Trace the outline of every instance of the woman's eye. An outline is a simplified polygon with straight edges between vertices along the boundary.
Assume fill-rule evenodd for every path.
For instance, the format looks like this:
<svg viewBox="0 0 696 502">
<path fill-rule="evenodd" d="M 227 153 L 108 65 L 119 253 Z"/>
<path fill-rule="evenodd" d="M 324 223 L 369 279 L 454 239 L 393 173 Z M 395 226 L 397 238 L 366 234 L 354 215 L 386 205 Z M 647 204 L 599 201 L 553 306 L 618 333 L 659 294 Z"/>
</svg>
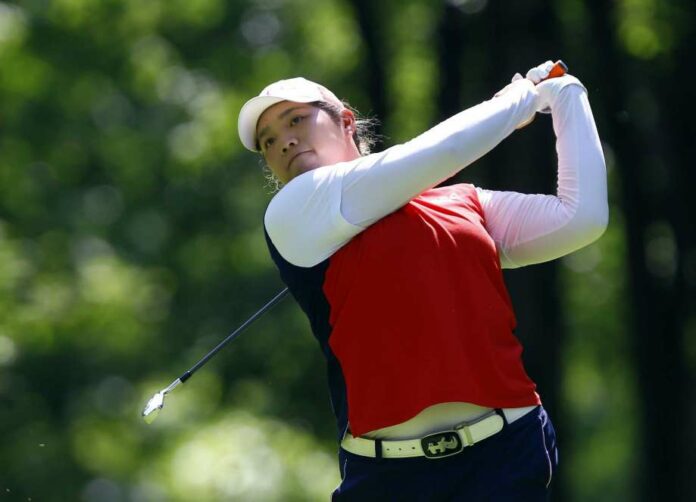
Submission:
<svg viewBox="0 0 696 502">
<path fill-rule="evenodd" d="M 265 149 L 269 149 L 273 144 L 274 142 L 274 138 L 269 138 L 265 140 L 264 145 Z"/>
<path fill-rule="evenodd" d="M 291 119 L 291 125 L 295 125 L 299 123 L 303 118 L 302 116 L 296 116 Z"/>
</svg>

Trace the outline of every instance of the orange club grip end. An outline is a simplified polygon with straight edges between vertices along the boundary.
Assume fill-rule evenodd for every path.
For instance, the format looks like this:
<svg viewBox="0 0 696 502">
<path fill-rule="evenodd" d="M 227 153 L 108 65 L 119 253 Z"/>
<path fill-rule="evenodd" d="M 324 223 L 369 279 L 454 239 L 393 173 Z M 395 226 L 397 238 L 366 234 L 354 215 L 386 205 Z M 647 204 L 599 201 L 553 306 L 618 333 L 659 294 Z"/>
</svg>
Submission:
<svg viewBox="0 0 696 502">
<path fill-rule="evenodd" d="M 558 60 L 554 65 L 549 73 L 548 77 L 546 79 L 559 77 L 564 75 L 567 73 L 568 69 L 567 65 L 561 60 Z"/>
</svg>

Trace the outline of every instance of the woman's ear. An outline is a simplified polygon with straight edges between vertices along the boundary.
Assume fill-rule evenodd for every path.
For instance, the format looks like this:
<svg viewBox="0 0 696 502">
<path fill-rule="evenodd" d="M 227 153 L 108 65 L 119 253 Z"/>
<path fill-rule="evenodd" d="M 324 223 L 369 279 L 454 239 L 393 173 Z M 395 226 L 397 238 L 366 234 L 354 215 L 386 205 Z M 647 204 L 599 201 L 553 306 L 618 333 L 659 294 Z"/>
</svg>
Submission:
<svg viewBox="0 0 696 502">
<path fill-rule="evenodd" d="M 345 108 L 340 112 L 341 118 L 341 122 L 343 127 L 351 136 L 355 133 L 356 127 L 356 121 L 354 113 L 350 109 Z"/>
</svg>

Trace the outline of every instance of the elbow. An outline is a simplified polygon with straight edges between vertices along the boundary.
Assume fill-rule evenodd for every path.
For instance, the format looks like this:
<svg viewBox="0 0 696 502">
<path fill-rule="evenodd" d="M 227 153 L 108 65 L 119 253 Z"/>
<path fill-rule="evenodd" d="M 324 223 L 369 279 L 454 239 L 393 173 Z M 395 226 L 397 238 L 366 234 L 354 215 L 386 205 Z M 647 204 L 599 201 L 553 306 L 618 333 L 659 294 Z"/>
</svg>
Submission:
<svg viewBox="0 0 696 502">
<path fill-rule="evenodd" d="M 584 245 L 588 245 L 598 240 L 605 232 L 608 226 L 609 217 L 608 204 L 603 204 L 602 206 L 595 209 L 594 211 L 586 213 L 579 218 L 577 224 L 582 230 L 581 232 L 584 237 Z"/>
<path fill-rule="evenodd" d="M 594 233 L 594 240 L 598 239 L 604 234 L 608 227 L 609 219 L 609 211 L 608 204 L 606 201 L 599 209 L 593 217 L 593 221 L 592 225 Z"/>
<path fill-rule="evenodd" d="M 605 220 L 600 221 L 596 221 L 591 227 L 589 233 L 589 240 L 588 244 L 597 241 L 605 232 L 608 226 L 608 218 L 603 219 Z"/>
<path fill-rule="evenodd" d="M 303 243 L 295 241 L 292 237 L 292 232 L 288 232 L 286 227 L 281 225 L 273 226 L 267 224 L 266 229 L 270 240 L 277 252 L 284 260 L 293 265 L 300 267 L 308 267 L 314 264 L 307 262 L 307 250 Z"/>
</svg>

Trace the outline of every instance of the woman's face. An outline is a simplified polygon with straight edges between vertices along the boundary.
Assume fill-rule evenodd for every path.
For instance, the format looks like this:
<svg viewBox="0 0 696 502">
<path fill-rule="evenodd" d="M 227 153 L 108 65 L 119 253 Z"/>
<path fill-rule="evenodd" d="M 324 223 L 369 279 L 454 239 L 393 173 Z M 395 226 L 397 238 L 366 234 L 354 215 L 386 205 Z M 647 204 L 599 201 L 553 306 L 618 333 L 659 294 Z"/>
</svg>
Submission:
<svg viewBox="0 0 696 502">
<path fill-rule="evenodd" d="M 361 156 L 352 139 L 355 128 L 355 118 L 351 111 L 346 109 L 341 112 L 340 124 L 336 122 L 329 113 L 310 104 L 284 101 L 271 107 L 262 114 L 257 125 L 257 138 L 260 149 L 271 171 L 281 182 L 286 183 L 298 175 L 322 166 L 350 160 Z"/>
</svg>

